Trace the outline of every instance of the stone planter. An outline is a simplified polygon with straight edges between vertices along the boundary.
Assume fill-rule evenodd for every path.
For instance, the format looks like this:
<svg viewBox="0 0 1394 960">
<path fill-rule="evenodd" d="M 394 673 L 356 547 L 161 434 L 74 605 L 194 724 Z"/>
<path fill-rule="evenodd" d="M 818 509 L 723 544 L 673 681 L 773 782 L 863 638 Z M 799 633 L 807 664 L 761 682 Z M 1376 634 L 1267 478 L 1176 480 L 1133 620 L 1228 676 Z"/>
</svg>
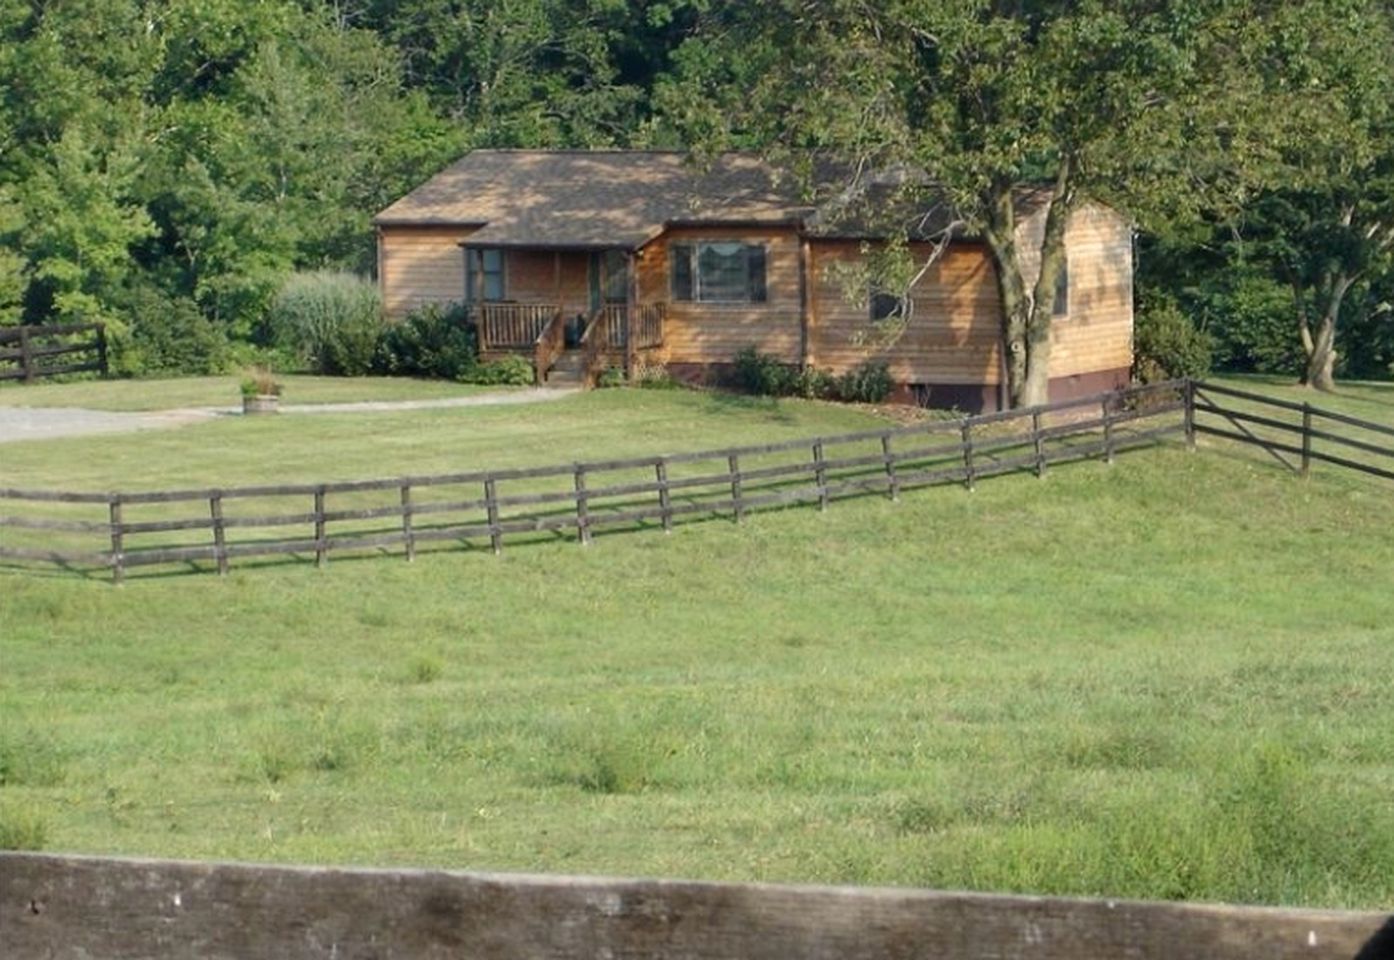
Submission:
<svg viewBox="0 0 1394 960">
<path fill-rule="evenodd" d="M 274 414 L 278 412 L 279 396 L 272 394 L 267 395 L 243 395 L 243 415 L 251 415 Z"/>
</svg>

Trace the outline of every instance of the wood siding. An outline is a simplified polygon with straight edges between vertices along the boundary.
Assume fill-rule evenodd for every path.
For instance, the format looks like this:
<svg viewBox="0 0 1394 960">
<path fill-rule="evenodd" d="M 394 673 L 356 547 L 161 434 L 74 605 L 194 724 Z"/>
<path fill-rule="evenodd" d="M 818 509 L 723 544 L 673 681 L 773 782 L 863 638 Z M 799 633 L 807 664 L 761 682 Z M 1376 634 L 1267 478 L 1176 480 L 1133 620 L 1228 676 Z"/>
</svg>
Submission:
<svg viewBox="0 0 1394 960">
<path fill-rule="evenodd" d="M 464 260 L 459 244 L 477 228 L 463 226 L 421 227 L 386 226 L 379 229 L 379 282 L 386 314 L 392 319 L 400 319 L 412 310 L 428 303 L 443 303 L 462 300 L 464 295 Z"/>
<path fill-rule="evenodd" d="M 1054 323 L 1051 376 L 1057 378 L 1130 367 L 1132 362 L 1133 306 L 1133 274 L 1131 230 L 1129 224 L 1115 212 L 1098 205 L 1088 205 L 1075 212 L 1068 225 L 1066 238 L 1069 269 L 1069 312 Z"/>
<path fill-rule="evenodd" d="M 508 250 L 505 255 L 504 292 L 505 300 L 523 303 L 559 303 L 565 316 L 589 313 L 588 254 L 571 251 L 556 254 L 550 251 Z M 560 285 L 558 281 L 558 255 L 560 259 Z"/>
<path fill-rule="evenodd" d="M 812 272 L 810 279 L 813 319 L 810 331 L 810 363 L 838 374 L 871 359 L 887 363 L 894 379 L 900 383 L 994 384 L 1000 381 L 999 299 L 990 262 L 982 245 L 963 242 L 950 247 L 912 289 L 913 310 L 910 324 L 892 340 L 878 334 L 871 324 L 867 299 L 847 299 L 836 266 L 860 260 L 860 244 L 848 241 L 814 241 L 811 246 Z M 928 247 L 914 247 L 917 256 L 928 256 Z"/>
<path fill-rule="evenodd" d="M 729 363 L 738 350 L 751 345 L 790 364 L 800 362 L 801 327 L 800 323 L 799 238 L 794 229 L 713 228 L 672 229 L 643 249 L 639 272 L 639 294 L 641 299 L 665 300 L 669 305 L 665 332 L 666 362 L 704 364 Z M 688 243 L 702 240 L 731 241 L 766 245 L 766 301 L 762 303 L 721 303 L 674 301 L 671 295 L 667 251 L 670 243 Z"/>
</svg>

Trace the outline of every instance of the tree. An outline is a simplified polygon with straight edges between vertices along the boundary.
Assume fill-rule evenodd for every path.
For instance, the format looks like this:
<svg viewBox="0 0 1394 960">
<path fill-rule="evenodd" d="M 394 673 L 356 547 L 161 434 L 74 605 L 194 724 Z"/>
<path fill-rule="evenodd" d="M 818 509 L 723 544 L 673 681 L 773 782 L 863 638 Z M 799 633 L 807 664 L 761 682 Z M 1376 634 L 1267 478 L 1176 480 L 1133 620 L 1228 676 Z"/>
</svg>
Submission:
<svg viewBox="0 0 1394 960">
<path fill-rule="evenodd" d="M 957 223 L 984 239 L 996 268 L 1010 399 L 1016 405 L 1044 402 L 1048 390 L 1053 292 L 1064 257 L 1064 234 L 1070 213 L 1087 199 L 1107 201 L 1138 217 L 1186 216 L 1202 206 L 1242 200 L 1245 184 L 1272 165 L 1286 126 L 1281 103 L 1250 65 L 1266 49 L 1268 16 L 1291 4 L 1206 0 L 885 0 L 781 0 L 719 9 L 709 15 L 678 57 L 678 76 L 663 94 L 671 121 L 706 145 L 756 144 L 795 165 L 822 152 L 842 160 L 853 170 L 926 170 L 933 183 L 903 177 L 901 198 L 924 206 L 942 197 Z M 1020 243 L 1015 196 L 1024 184 L 1050 185 L 1039 257 Z M 907 230 L 903 219 L 887 225 L 887 233 Z"/>
<path fill-rule="evenodd" d="M 1320 390 L 1333 390 L 1341 318 L 1351 303 L 1367 299 L 1363 294 L 1394 267 L 1394 18 L 1390 6 L 1374 3 L 1333 4 L 1340 29 L 1312 33 L 1297 57 L 1290 54 L 1282 65 L 1289 79 L 1306 87 L 1321 106 L 1323 118 L 1284 150 L 1284 182 L 1264 192 L 1236 222 L 1236 231 L 1272 268 L 1278 280 L 1291 291 L 1292 309 L 1305 358 L 1301 382 Z"/>
</svg>

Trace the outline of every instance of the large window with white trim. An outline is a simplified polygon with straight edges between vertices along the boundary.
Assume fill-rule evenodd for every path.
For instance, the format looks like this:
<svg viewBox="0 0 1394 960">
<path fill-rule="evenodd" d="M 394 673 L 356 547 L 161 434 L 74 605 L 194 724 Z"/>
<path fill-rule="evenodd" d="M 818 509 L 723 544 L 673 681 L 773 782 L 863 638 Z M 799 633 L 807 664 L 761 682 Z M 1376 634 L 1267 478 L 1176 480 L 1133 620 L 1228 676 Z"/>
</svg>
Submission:
<svg viewBox="0 0 1394 960">
<path fill-rule="evenodd" d="M 676 243 L 669 246 L 672 294 L 674 301 L 721 302 L 765 302 L 767 298 L 766 285 L 766 250 L 764 245 L 732 241 L 704 241 L 692 243 Z"/>
</svg>

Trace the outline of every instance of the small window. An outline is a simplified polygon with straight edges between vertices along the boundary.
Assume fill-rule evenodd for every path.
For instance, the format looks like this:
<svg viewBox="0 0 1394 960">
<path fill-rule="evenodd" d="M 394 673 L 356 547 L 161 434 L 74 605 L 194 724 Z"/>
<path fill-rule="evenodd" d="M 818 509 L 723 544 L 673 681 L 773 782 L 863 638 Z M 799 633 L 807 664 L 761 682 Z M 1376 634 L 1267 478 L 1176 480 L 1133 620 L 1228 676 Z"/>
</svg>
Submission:
<svg viewBox="0 0 1394 960">
<path fill-rule="evenodd" d="M 485 301 L 500 301 L 504 299 L 505 288 L 504 281 L 504 255 L 501 249 L 494 248 L 481 250 L 482 296 Z"/>
<path fill-rule="evenodd" d="M 869 315 L 871 321 L 880 321 L 894 318 L 899 319 L 905 317 L 905 299 L 899 295 L 883 292 L 873 292 L 870 297 L 870 306 Z"/>
<path fill-rule="evenodd" d="M 674 244 L 669 247 L 672 276 L 672 293 L 674 300 L 709 302 L 763 302 L 767 299 L 766 280 L 766 252 L 764 246 L 731 241 Z"/>
<path fill-rule="evenodd" d="M 1069 282 L 1068 261 L 1062 261 L 1057 274 L 1055 285 L 1053 305 L 1053 315 L 1058 316 L 1066 316 L 1069 312 Z"/>
</svg>

